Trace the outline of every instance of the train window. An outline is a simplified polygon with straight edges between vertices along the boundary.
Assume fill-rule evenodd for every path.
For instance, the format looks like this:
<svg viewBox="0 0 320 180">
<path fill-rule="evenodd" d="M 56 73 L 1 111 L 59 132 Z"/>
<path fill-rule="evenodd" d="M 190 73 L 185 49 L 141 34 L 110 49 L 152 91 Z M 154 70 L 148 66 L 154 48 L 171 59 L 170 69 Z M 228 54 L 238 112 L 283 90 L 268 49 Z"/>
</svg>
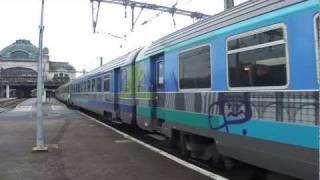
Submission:
<svg viewBox="0 0 320 180">
<path fill-rule="evenodd" d="M 229 86 L 233 88 L 254 87 L 264 87 L 285 86 L 287 83 L 287 62 L 285 34 L 285 28 L 276 26 L 265 28 L 259 31 L 255 31 L 234 37 L 227 41 L 228 45 L 228 50 L 227 54 L 228 62 L 228 70 Z"/>
<path fill-rule="evenodd" d="M 210 56 L 210 48 L 209 44 L 204 46 L 185 51 L 179 54 L 179 81 L 180 89 L 207 89 L 211 87 L 211 79 Z"/>
<path fill-rule="evenodd" d="M 123 69 L 121 72 L 121 91 L 127 91 L 127 69 Z"/>
<path fill-rule="evenodd" d="M 94 92 L 96 91 L 95 80 L 96 79 L 92 79 L 91 82 L 91 91 Z"/>
<path fill-rule="evenodd" d="M 90 91 L 91 87 L 91 81 L 89 79 L 87 82 L 87 92 L 90 92 L 91 90 Z"/>
<path fill-rule="evenodd" d="M 157 64 L 157 88 L 162 88 L 164 85 L 164 62 L 162 61 L 158 61 Z"/>
<path fill-rule="evenodd" d="M 315 27 L 316 43 L 317 63 L 318 79 L 319 84 L 320 82 L 320 16 L 318 13 L 315 17 Z"/>
<path fill-rule="evenodd" d="M 97 92 L 101 92 L 102 88 L 101 90 L 102 86 L 102 82 L 100 81 L 102 81 L 100 77 L 96 79 L 97 83 L 96 81 L 97 87 Z"/>
<path fill-rule="evenodd" d="M 277 28 L 279 29 L 274 29 L 272 30 L 245 36 L 244 37 L 240 37 L 236 39 L 230 40 L 228 43 L 228 50 L 234 50 L 262 44 L 264 44 L 278 41 L 282 41 L 284 36 L 283 32 L 284 33 L 282 28 Z"/>
<path fill-rule="evenodd" d="M 111 80 L 110 75 L 106 75 L 105 77 L 104 75 L 104 92 L 106 92 L 110 91 L 110 78 Z"/>
</svg>

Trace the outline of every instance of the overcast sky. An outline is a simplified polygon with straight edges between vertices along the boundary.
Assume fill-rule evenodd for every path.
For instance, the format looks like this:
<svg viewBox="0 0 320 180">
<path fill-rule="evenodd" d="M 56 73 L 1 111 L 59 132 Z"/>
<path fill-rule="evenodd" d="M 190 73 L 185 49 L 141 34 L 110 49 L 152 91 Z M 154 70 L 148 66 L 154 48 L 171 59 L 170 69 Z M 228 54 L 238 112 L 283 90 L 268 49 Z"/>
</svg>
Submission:
<svg viewBox="0 0 320 180">
<path fill-rule="evenodd" d="M 99 66 L 99 57 L 103 57 L 105 62 L 109 61 L 131 50 L 145 45 L 163 36 L 193 23 L 190 17 L 177 16 L 175 18 L 177 25 L 175 29 L 171 15 L 165 13 L 155 16 L 160 12 L 154 11 L 144 10 L 138 21 L 134 32 L 130 32 L 131 24 L 131 11 L 129 7 L 127 10 L 128 17 L 124 19 L 125 9 L 121 6 L 103 3 L 101 7 L 99 21 L 97 30 L 100 34 L 93 34 L 90 0 L 46 0 L 44 26 L 45 24 L 44 45 L 50 49 L 50 61 L 66 61 L 73 65 L 80 72 L 82 69 L 91 70 Z M 40 11 L 41 0 L 0 0 L 0 20 L 1 24 L 0 31 L 0 49 L 12 43 L 17 39 L 29 39 L 34 45 L 38 46 Z M 178 8 L 192 11 L 196 11 L 211 15 L 223 11 L 223 0 L 179 0 Z M 167 6 L 172 6 L 177 0 L 135 0 L 137 1 L 160 4 Z M 109 33 L 114 35 L 123 37 L 126 35 L 126 40 L 112 37 Z M 248 0 L 235 0 L 236 5 Z M 144 25 L 140 25 L 145 21 L 149 22 Z M 138 8 L 135 13 L 138 14 Z"/>
</svg>

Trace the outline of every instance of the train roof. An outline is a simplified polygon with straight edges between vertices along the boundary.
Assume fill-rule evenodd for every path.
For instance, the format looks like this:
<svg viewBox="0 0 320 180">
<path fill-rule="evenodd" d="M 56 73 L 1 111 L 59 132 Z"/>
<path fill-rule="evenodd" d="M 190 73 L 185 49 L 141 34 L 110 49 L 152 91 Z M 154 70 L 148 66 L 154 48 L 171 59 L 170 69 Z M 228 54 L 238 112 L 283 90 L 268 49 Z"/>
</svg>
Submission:
<svg viewBox="0 0 320 180">
<path fill-rule="evenodd" d="M 184 41 L 189 40 L 216 30 L 239 22 L 244 21 L 257 16 L 273 11 L 292 5 L 303 2 L 308 0 L 250 0 L 231 9 L 222 12 L 191 25 L 170 34 L 159 39 L 146 48 L 143 55 L 140 55 L 138 60 L 141 60 L 147 57 L 160 53 L 164 48 L 175 45 Z"/>
<path fill-rule="evenodd" d="M 71 83 L 72 82 L 68 82 L 64 84 L 57 88 L 57 90 L 61 89 L 62 88 L 68 87 Z"/>
<path fill-rule="evenodd" d="M 134 60 L 139 61 L 151 56 L 155 55 L 164 51 L 164 49 L 169 47 L 211 32 L 231 25 L 240 22 L 274 11 L 283 8 L 303 2 L 307 1 L 309 0 L 250 0 L 248 1 L 228 10 L 222 12 L 179 30 L 161 38 L 157 40 L 150 45 L 144 48 L 140 48 L 130 52 L 120 57 L 105 64 L 101 67 L 97 68 L 82 76 L 73 81 L 76 82 L 93 77 L 119 67 L 125 66 L 129 64 L 133 63 Z"/>
<path fill-rule="evenodd" d="M 140 52 L 141 48 L 138 48 L 124 55 L 109 62 L 108 62 L 102 66 L 95 69 L 82 76 L 81 76 L 75 80 L 75 82 L 79 81 L 85 78 L 90 78 L 97 75 L 104 73 L 105 73 L 119 67 L 125 66 L 131 64 L 135 59 L 135 58 L 139 52 Z"/>
</svg>

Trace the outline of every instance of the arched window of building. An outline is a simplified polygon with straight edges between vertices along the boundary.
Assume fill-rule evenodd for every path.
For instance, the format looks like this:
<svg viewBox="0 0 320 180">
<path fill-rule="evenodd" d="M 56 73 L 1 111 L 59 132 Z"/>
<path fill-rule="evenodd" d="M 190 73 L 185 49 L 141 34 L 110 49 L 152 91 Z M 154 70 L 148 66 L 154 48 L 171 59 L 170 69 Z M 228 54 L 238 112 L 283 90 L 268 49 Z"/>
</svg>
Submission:
<svg viewBox="0 0 320 180">
<path fill-rule="evenodd" d="M 29 58 L 29 54 L 25 52 L 20 50 L 21 51 L 15 51 L 10 53 L 10 57 L 13 58 L 24 59 L 28 59 Z"/>
<path fill-rule="evenodd" d="M 9 68 L 2 71 L 2 76 L 6 77 L 7 78 L 20 78 L 25 77 L 36 78 L 37 76 L 37 72 L 31 69 L 27 68 L 20 67 L 17 67 L 13 68 Z"/>
</svg>

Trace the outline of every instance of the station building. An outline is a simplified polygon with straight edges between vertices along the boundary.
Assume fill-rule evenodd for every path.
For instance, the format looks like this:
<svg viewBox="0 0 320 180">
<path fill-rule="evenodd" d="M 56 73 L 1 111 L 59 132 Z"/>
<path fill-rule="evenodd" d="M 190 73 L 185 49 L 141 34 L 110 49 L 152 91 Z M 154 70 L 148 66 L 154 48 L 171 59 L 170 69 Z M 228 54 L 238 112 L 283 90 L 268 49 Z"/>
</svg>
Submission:
<svg viewBox="0 0 320 180">
<path fill-rule="evenodd" d="M 36 89 L 37 79 L 37 64 L 39 57 L 39 49 L 28 40 L 20 39 L 0 51 L 0 98 L 8 97 L 30 97 L 32 90 Z M 76 72 L 75 68 L 66 62 L 58 62 L 50 61 L 49 50 L 48 48 L 44 48 L 43 51 L 44 55 L 43 59 L 44 77 L 44 85 L 46 89 L 55 89 L 61 85 L 69 81 L 75 77 Z"/>
</svg>

